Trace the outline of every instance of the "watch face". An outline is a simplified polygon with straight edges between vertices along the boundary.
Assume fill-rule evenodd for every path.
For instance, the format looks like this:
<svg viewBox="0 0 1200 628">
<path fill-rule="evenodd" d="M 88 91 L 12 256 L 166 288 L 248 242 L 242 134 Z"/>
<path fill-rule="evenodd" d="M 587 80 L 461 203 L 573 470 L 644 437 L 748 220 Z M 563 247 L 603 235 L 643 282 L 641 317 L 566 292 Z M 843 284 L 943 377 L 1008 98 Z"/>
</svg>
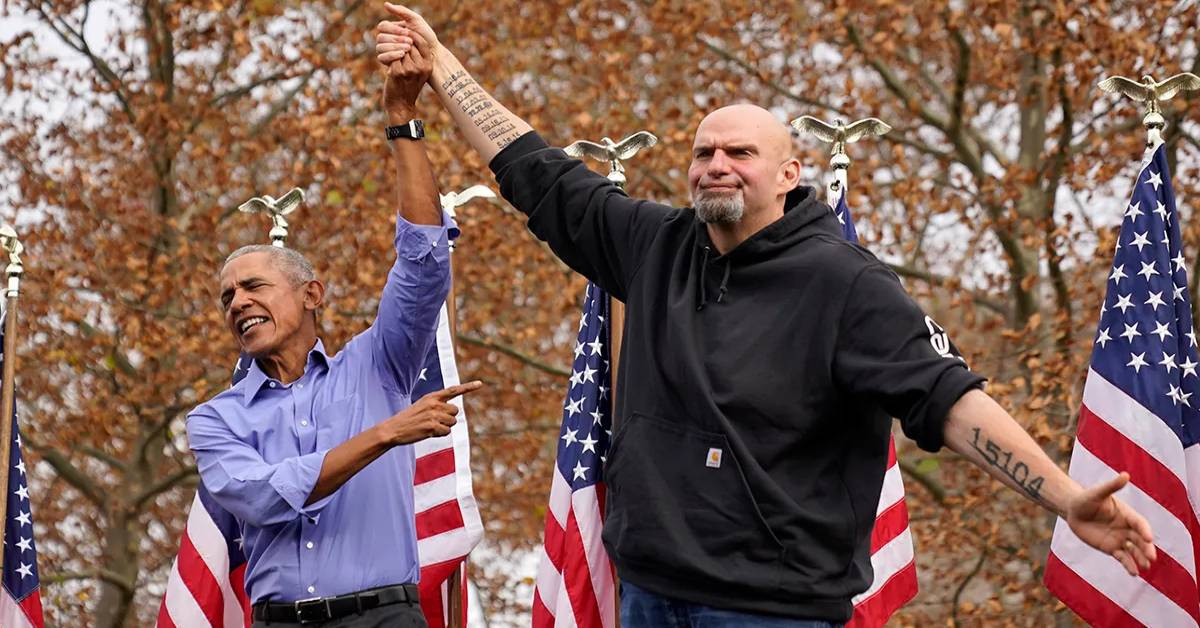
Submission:
<svg viewBox="0 0 1200 628">
<path fill-rule="evenodd" d="M 388 140 L 392 140 L 401 138 L 420 139 L 425 136 L 423 121 L 415 119 L 405 124 L 385 127 L 385 132 Z"/>
</svg>

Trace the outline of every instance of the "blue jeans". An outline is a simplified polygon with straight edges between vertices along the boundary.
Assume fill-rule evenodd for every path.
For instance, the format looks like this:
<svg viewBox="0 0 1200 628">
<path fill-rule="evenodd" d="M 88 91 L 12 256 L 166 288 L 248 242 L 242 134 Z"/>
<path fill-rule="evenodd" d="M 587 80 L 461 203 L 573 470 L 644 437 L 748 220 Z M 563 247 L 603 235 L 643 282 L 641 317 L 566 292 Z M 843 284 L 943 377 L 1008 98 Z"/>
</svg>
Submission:
<svg viewBox="0 0 1200 628">
<path fill-rule="evenodd" d="M 620 624 L 622 628 L 836 628 L 842 625 L 820 620 L 808 620 L 719 609 L 661 596 L 626 582 L 620 584 Z"/>
</svg>

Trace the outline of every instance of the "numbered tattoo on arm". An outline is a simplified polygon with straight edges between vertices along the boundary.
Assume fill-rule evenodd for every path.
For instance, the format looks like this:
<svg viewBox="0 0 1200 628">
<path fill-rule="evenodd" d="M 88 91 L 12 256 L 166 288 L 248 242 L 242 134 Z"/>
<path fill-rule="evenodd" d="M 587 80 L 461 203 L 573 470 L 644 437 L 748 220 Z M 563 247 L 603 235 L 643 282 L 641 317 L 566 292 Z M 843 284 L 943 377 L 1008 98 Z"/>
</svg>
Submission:
<svg viewBox="0 0 1200 628">
<path fill-rule="evenodd" d="M 988 464 L 998 469 L 1036 501 L 1041 502 L 1040 492 L 1045 478 L 1039 476 L 1030 478 L 1031 473 L 1028 465 L 1023 462 L 1013 460 L 1013 452 L 1004 450 L 989 438 L 983 436 L 979 428 L 972 428 L 973 438 L 972 445 Z"/>
<path fill-rule="evenodd" d="M 519 137 L 515 125 L 503 109 L 497 106 L 492 97 L 472 78 L 464 71 L 453 72 L 443 83 L 442 87 L 447 95 L 471 120 L 473 124 L 501 149 Z"/>
</svg>

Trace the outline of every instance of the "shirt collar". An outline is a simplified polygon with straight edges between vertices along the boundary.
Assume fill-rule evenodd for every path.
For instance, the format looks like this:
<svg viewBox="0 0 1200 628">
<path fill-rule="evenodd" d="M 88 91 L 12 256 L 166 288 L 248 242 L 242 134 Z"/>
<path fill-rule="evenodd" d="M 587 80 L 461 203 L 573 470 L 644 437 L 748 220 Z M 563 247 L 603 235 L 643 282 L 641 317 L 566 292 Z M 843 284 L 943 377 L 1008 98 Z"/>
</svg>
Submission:
<svg viewBox="0 0 1200 628">
<path fill-rule="evenodd" d="M 242 382 L 243 386 L 243 398 L 245 406 L 249 406 L 259 391 L 271 380 L 260 367 L 256 359 L 249 360 L 248 373 Z M 328 369 L 329 359 L 322 341 L 319 337 L 309 352 L 304 374 L 308 373 L 313 366 L 318 364 Z"/>
</svg>

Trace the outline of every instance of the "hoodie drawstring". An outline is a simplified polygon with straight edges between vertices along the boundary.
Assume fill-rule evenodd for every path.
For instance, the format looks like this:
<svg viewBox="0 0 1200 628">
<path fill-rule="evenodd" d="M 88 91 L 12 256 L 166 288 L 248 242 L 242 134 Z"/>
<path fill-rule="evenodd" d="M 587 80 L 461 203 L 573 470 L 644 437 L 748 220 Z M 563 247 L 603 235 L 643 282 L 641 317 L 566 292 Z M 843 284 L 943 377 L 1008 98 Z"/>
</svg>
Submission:
<svg viewBox="0 0 1200 628">
<path fill-rule="evenodd" d="M 721 303 L 726 293 L 731 272 L 731 262 L 727 259 L 726 261 L 725 270 L 722 281 L 719 288 L 718 296 L 715 303 Z"/>
<path fill-rule="evenodd" d="M 704 246 L 699 283 L 699 303 L 697 307 L 697 311 L 703 310 L 706 304 L 706 293 L 705 284 L 708 259 L 710 252 L 710 246 Z"/>
</svg>

